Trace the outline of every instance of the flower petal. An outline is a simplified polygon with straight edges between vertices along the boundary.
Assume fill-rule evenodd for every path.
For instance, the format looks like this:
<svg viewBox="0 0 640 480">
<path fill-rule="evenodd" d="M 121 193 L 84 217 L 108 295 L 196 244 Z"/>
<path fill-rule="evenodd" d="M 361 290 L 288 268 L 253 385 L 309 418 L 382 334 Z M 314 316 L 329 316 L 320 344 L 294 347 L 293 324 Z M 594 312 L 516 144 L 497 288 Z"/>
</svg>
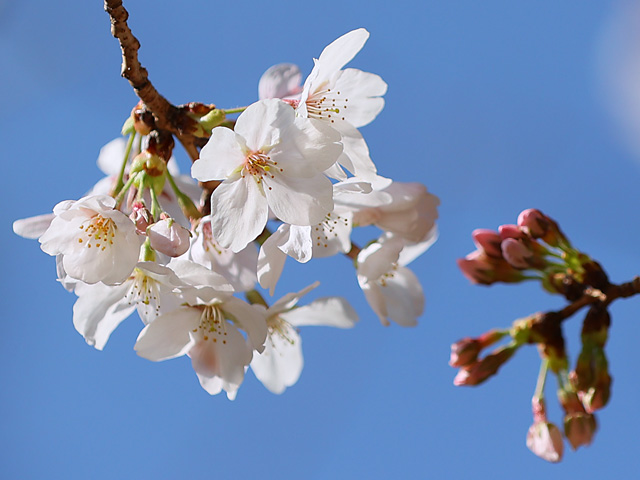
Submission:
<svg viewBox="0 0 640 480">
<path fill-rule="evenodd" d="M 139 335 L 134 348 L 139 356 L 154 361 L 160 361 L 178 357 L 187 353 L 196 342 L 191 335 L 192 330 L 198 327 L 200 320 L 200 310 L 189 307 L 182 307 L 171 312 L 161 315 L 143 329 Z"/>
</svg>

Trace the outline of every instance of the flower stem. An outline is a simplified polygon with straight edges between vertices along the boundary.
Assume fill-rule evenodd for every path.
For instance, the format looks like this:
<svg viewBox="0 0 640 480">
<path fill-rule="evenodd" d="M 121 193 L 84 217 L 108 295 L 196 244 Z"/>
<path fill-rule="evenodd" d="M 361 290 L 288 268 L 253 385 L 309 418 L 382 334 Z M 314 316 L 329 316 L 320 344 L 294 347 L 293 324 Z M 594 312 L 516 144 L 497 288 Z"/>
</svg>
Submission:
<svg viewBox="0 0 640 480">
<path fill-rule="evenodd" d="M 547 358 L 543 358 L 541 364 L 540 370 L 533 398 L 537 399 L 541 401 L 544 399 L 544 388 L 546 381 L 548 371 L 549 367 L 549 361 Z"/>
<path fill-rule="evenodd" d="M 131 175 L 133 176 L 130 176 L 126 183 L 119 192 L 115 198 L 116 202 L 116 205 L 119 205 L 122 201 L 123 200 L 125 195 L 133 183 L 136 177 L 136 175 Z"/>
<path fill-rule="evenodd" d="M 229 109 L 225 109 L 223 110 L 225 114 L 230 114 L 241 113 L 245 111 L 248 107 L 237 107 L 239 108 Z"/>
<path fill-rule="evenodd" d="M 136 132 L 130 134 L 126 147 L 123 160 L 121 166 L 118 176 L 117 182 L 115 188 L 114 186 L 113 195 L 118 195 L 124 186 L 124 176 L 127 163 L 130 155 L 134 140 L 136 136 Z"/>
</svg>

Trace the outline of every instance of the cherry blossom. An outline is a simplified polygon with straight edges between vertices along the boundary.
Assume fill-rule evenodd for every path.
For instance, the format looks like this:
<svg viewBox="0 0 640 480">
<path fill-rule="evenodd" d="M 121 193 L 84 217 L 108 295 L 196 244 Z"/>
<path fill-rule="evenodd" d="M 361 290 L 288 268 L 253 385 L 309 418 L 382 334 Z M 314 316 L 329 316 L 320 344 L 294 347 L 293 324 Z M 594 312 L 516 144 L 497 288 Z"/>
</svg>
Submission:
<svg viewBox="0 0 640 480">
<path fill-rule="evenodd" d="M 148 324 L 157 316 L 164 312 L 179 307 L 178 298 L 170 293 L 173 289 L 184 284 L 179 280 L 173 271 L 166 267 L 150 262 L 139 262 L 128 279 L 119 285 L 111 286 L 100 283 L 91 285 L 81 282 L 77 282 L 74 290 L 78 298 L 73 308 L 73 320 L 75 328 L 84 337 L 87 343 L 102 351 L 114 329 L 136 309 L 144 324 Z"/>
<path fill-rule="evenodd" d="M 250 244 L 244 249 L 236 254 L 229 249 L 220 246 L 213 236 L 211 226 L 211 216 L 205 216 L 200 221 L 195 229 L 188 255 L 189 259 L 222 275 L 233 287 L 237 291 L 246 291 L 252 289 L 257 282 L 256 271 L 258 256 L 256 247 Z"/>
<path fill-rule="evenodd" d="M 398 261 L 405 244 L 404 240 L 399 237 L 389 236 L 382 238 L 363 249 L 357 256 L 357 278 L 367 301 L 379 318 L 383 325 L 388 326 L 390 319 L 402 326 L 408 327 L 417 325 L 417 319 L 423 312 L 425 300 L 421 285 L 414 273 Z"/>
<path fill-rule="evenodd" d="M 64 201 L 55 206 L 53 212 L 55 216 L 49 227 L 39 239 L 42 250 L 50 255 L 62 255 L 62 264 L 66 273 L 71 277 L 90 284 L 100 282 L 107 284 L 114 284 L 122 282 L 129 276 L 138 260 L 140 245 L 135 226 L 127 216 L 115 209 L 116 203 L 112 197 L 97 195 L 85 197 L 77 201 Z"/>
<path fill-rule="evenodd" d="M 384 107 L 384 101 L 382 97 L 386 92 L 387 84 L 377 75 L 356 69 L 341 69 L 361 50 L 370 35 L 365 29 L 361 28 L 343 35 L 325 48 L 315 63 L 312 71 L 305 81 L 302 93 L 296 110 L 298 115 L 327 122 L 341 133 L 344 151 L 338 162 L 353 174 L 365 180 L 374 182 L 387 181 L 376 175 L 376 168 L 370 158 L 368 148 L 361 134 L 357 129 L 370 123 Z M 338 175 L 339 180 L 345 178 Z"/>
<path fill-rule="evenodd" d="M 295 308 L 300 298 L 319 285 L 319 281 L 315 283 L 298 292 L 285 295 L 266 310 L 268 333 L 264 351 L 254 355 L 250 365 L 254 373 L 267 389 L 273 393 L 280 394 L 288 387 L 296 383 L 301 373 L 303 366 L 303 361 L 301 339 L 296 327 L 316 325 L 321 326 L 331 326 L 341 328 L 352 328 L 358 320 L 357 314 L 345 299 L 334 297 L 319 299 L 306 306 Z"/>
<path fill-rule="evenodd" d="M 253 104 L 244 111 L 237 120 L 234 131 L 223 127 L 215 127 L 198 160 L 192 165 L 192 175 L 202 181 L 223 180 L 211 196 L 212 213 L 211 227 L 213 235 L 222 246 L 236 252 L 240 251 L 262 231 L 267 221 L 270 208 L 277 217 L 287 223 L 298 225 L 311 225 L 319 222 L 333 207 L 331 182 L 321 173 L 334 164 L 341 152 L 339 133 L 322 124 L 295 117 L 293 110 L 285 103 L 276 99 L 266 99 Z"/>
<path fill-rule="evenodd" d="M 186 260 L 174 260 L 169 265 L 187 286 L 176 289 L 183 305 L 159 316 L 142 330 L 134 347 L 139 356 L 158 362 L 188 354 L 201 385 L 207 392 L 213 395 L 225 390 L 229 399 L 233 399 L 244 378 L 245 369 L 251 361 L 253 350 L 263 350 L 267 332 L 267 323 L 262 311 L 233 296 L 233 289 L 224 278 L 202 266 Z M 247 333 L 247 339 L 240 332 L 241 328 Z"/>
</svg>

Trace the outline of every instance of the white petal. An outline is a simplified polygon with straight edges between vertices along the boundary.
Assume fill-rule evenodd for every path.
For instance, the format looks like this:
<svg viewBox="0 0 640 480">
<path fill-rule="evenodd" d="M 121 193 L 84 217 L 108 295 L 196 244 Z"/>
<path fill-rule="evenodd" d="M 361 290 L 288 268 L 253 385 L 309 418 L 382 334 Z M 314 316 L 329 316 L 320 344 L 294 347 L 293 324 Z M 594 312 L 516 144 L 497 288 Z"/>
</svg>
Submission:
<svg viewBox="0 0 640 480">
<path fill-rule="evenodd" d="M 280 314 L 280 317 L 296 327 L 305 326 L 328 326 L 340 328 L 352 328 L 358 320 L 358 316 L 355 310 L 351 306 L 346 299 L 339 297 L 327 297 L 316 300 L 308 305 Z"/>
<path fill-rule="evenodd" d="M 243 148 L 244 140 L 235 132 L 225 127 L 217 127 L 213 129 L 212 134 L 207 143 L 202 149 L 200 153 L 200 158 L 193 163 L 191 170 L 191 175 L 200 181 L 221 180 L 225 179 L 245 161 L 246 153 Z"/>
<path fill-rule="evenodd" d="M 200 320 L 200 310 L 189 307 L 182 307 L 177 310 L 161 315 L 143 329 L 138 338 L 134 348 L 138 355 L 153 361 L 159 361 L 178 357 L 187 353 L 195 343 L 191 336 L 192 330 L 198 327 Z"/>
<path fill-rule="evenodd" d="M 217 382 L 210 383 L 213 378 L 218 377 L 223 381 L 221 386 L 226 390 L 236 390 L 242 382 L 244 377 L 245 367 L 249 365 L 252 357 L 252 353 L 244 338 L 235 327 L 227 323 L 224 343 L 220 341 L 214 343 L 211 339 L 207 340 L 200 339 L 189 352 L 192 361 L 192 365 L 197 374 L 203 387 L 210 393 L 209 388 L 213 386 L 217 390 Z"/>
<path fill-rule="evenodd" d="M 295 111 L 290 105 L 278 99 L 265 99 L 257 102 L 249 106 L 237 119 L 234 131 L 245 139 L 248 150 L 257 151 L 266 146 L 272 146 L 277 144 L 281 141 L 282 131 L 287 129 L 293 124 L 295 116 Z"/>
<path fill-rule="evenodd" d="M 244 178 L 238 177 L 232 181 L 226 181 L 219 185 L 213 193 L 211 198 L 212 218 L 211 222 L 213 235 L 222 246 L 237 252 L 243 249 L 263 231 L 268 218 L 268 206 L 254 179 L 250 176 Z"/>
<path fill-rule="evenodd" d="M 276 216 L 284 222 L 295 225 L 313 225 L 319 223 L 327 213 L 333 211 L 332 185 L 329 179 L 320 173 L 312 178 L 287 178 L 277 175 L 265 182 L 265 186 L 272 187 L 272 189 L 265 188 L 265 192 L 269 205 Z"/>
<path fill-rule="evenodd" d="M 363 28 L 359 28 L 348 33 L 340 37 L 327 46 L 322 52 L 319 58 L 315 68 L 323 72 L 327 72 L 327 76 L 340 69 L 356 56 L 355 55 L 362 49 L 369 36 L 369 32 Z M 325 76 L 319 79 L 324 80 Z"/>
<path fill-rule="evenodd" d="M 49 227 L 54 218 L 54 214 L 46 214 L 17 220 L 13 222 L 13 231 L 19 236 L 30 239 L 36 239 L 42 236 Z"/>
<path fill-rule="evenodd" d="M 288 234 L 285 241 L 280 243 L 279 246 L 280 250 L 289 256 L 301 263 L 307 263 L 312 257 L 313 248 L 312 250 L 311 226 L 300 226 L 283 224 L 289 228 L 285 228 Z"/>
<path fill-rule="evenodd" d="M 320 285 L 320 281 L 316 281 L 298 292 L 286 294 L 278 300 L 269 308 L 267 313 L 271 318 L 271 316 L 285 312 L 291 309 L 297 304 L 301 297 L 302 297 Z"/>
<path fill-rule="evenodd" d="M 348 97 L 348 108 L 340 111 L 343 118 L 356 128 L 362 127 L 372 122 L 384 107 L 385 101 L 381 96 L 385 94 L 387 89 L 387 84 L 377 75 L 356 69 L 345 69 L 341 73 L 334 86 L 335 89 L 341 92 L 341 96 Z"/>
<path fill-rule="evenodd" d="M 258 351 L 262 351 L 264 347 L 267 331 L 266 315 L 263 311 L 235 297 L 231 297 L 223 304 L 223 310 L 233 316 L 239 327 L 246 331 L 250 342 L 253 348 Z"/>
<path fill-rule="evenodd" d="M 122 137 L 118 137 L 104 145 L 100 150 L 97 162 L 97 166 L 105 175 L 112 176 L 118 175 L 122 164 L 124 160 L 124 156 L 126 148 L 126 140 Z"/>
<path fill-rule="evenodd" d="M 260 286 L 265 289 L 269 289 L 271 297 L 273 296 L 276 285 L 282 273 L 287 256 L 278 247 L 278 238 L 273 238 L 272 234 L 264 243 L 261 247 L 258 255 L 257 274 Z"/>
<path fill-rule="evenodd" d="M 251 367 L 255 375 L 270 392 L 277 394 L 282 393 L 286 388 L 295 384 L 300 376 L 303 366 L 303 360 L 301 342 L 301 338 L 293 328 L 289 327 L 284 334 L 286 338 L 277 332 L 272 333 L 267 340 L 264 352 L 260 354 L 255 354 L 251 363 Z"/>
<path fill-rule="evenodd" d="M 117 286 L 108 286 L 100 283 L 93 285 L 78 283 L 75 288 L 75 293 L 79 296 L 73 307 L 73 322 L 76 329 L 85 339 L 87 343 L 99 350 L 103 349 L 111 334 L 119 324 L 131 314 L 135 308 L 134 304 L 130 305 L 125 297 L 126 292 L 130 286 L 130 282 Z"/>
</svg>

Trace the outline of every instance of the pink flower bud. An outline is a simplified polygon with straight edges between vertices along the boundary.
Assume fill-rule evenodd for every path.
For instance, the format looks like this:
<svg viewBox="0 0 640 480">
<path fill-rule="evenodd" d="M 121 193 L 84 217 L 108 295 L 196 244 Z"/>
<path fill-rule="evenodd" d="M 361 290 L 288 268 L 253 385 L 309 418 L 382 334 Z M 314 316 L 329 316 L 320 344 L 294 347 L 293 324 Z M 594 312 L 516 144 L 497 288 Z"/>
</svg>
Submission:
<svg viewBox="0 0 640 480">
<path fill-rule="evenodd" d="M 545 242 L 550 245 L 556 247 L 567 247 L 571 245 L 568 240 L 560 230 L 556 222 L 537 209 L 529 209 L 522 212 L 518 218 L 518 225 L 533 239 L 541 238 Z"/>
<path fill-rule="evenodd" d="M 565 416 L 564 425 L 565 435 L 574 450 L 583 445 L 589 445 L 592 441 L 597 427 L 595 418 L 592 414 L 582 413 L 574 413 Z"/>
<path fill-rule="evenodd" d="M 549 228 L 549 224 L 548 217 L 538 210 L 536 209 L 527 209 L 520 213 L 518 217 L 517 224 L 521 227 L 533 238 L 539 238 L 543 237 Z"/>
<path fill-rule="evenodd" d="M 502 365 L 508 361 L 515 352 L 517 347 L 513 346 L 505 346 L 493 352 L 482 359 L 476 362 L 466 366 L 459 371 L 453 382 L 455 386 L 473 386 L 482 383 L 495 374 Z"/>
<path fill-rule="evenodd" d="M 155 223 L 148 228 L 147 233 L 152 248 L 171 257 L 177 257 L 187 252 L 190 244 L 190 232 L 172 219 L 166 218 Z"/>
<path fill-rule="evenodd" d="M 457 259 L 458 266 L 464 275 L 473 283 L 489 285 L 496 282 L 515 283 L 524 280 L 523 275 L 506 261 L 502 258 L 495 258 L 487 256 L 485 252 L 481 250 L 476 250 L 468 255 L 463 259 Z"/>
<path fill-rule="evenodd" d="M 501 225 L 499 228 L 499 234 L 502 240 L 509 239 L 509 238 L 514 239 L 522 239 L 526 238 L 526 234 L 516 225 L 512 225 L 508 224 L 509 225 Z"/>
<path fill-rule="evenodd" d="M 526 442 L 527 447 L 537 456 L 547 461 L 555 463 L 562 459 L 564 446 L 561 432 L 555 425 L 549 422 L 540 421 L 542 422 L 535 422 L 528 430 Z"/>
<path fill-rule="evenodd" d="M 141 202 L 134 202 L 132 206 L 132 211 L 130 215 L 130 219 L 132 220 L 136 227 L 136 232 L 141 235 L 145 235 L 148 227 L 153 221 L 151 213 Z"/>
<path fill-rule="evenodd" d="M 501 243 L 502 254 L 509 264 L 516 268 L 525 269 L 529 267 L 528 259 L 533 256 L 533 252 L 526 247 L 524 243 L 513 238 L 507 238 Z"/>
<path fill-rule="evenodd" d="M 489 257 L 502 258 L 501 243 L 502 239 L 498 233 L 488 229 L 477 229 L 472 232 L 473 240 L 478 249 L 483 250 Z"/>
<path fill-rule="evenodd" d="M 480 343 L 477 339 L 467 337 L 451 345 L 451 353 L 449 365 L 453 367 L 462 367 L 470 364 L 476 361 L 482 347 Z"/>
</svg>

